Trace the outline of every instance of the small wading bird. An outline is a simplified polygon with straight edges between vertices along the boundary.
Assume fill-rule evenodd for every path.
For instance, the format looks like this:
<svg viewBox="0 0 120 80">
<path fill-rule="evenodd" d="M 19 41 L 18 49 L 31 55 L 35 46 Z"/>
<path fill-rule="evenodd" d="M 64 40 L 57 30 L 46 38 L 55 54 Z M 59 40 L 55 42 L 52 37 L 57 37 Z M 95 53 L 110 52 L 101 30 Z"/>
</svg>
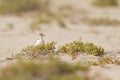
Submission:
<svg viewBox="0 0 120 80">
<path fill-rule="evenodd" d="M 35 44 L 35 47 L 41 45 L 45 43 L 43 39 L 43 36 L 46 36 L 42 33 L 40 33 L 38 38 Z"/>
<path fill-rule="evenodd" d="M 46 36 L 42 33 L 40 33 L 38 38 L 35 44 L 34 49 L 33 56 L 35 57 L 40 56 L 37 54 L 39 54 L 38 50 L 39 46 L 43 45 L 44 44 L 45 44 L 43 37 Z"/>
</svg>

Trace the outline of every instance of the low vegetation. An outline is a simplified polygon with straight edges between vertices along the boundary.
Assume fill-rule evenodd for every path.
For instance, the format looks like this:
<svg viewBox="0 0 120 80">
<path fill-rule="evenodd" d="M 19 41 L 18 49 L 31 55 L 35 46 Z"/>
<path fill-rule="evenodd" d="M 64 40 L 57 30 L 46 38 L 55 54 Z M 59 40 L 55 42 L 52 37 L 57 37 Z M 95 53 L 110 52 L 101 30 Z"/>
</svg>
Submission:
<svg viewBox="0 0 120 80">
<path fill-rule="evenodd" d="M 49 10 L 49 2 L 50 4 L 49 0 L 1 0 L 0 8 L 0 12 L 1 14 L 16 13 L 25 12 L 38 10 L 41 11 Z"/>
<path fill-rule="evenodd" d="M 21 58 L 30 58 L 28 59 L 35 58 L 40 58 L 40 55 L 45 55 L 51 53 L 51 54 L 55 54 L 55 46 L 56 42 L 52 41 L 53 42 L 48 42 L 42 45 L 35 47 L 33 45 L 25 47 L 26 48 L 23 48 L 21 52 L 16 56 L 14 57 Z"/>
<path fill-rule="evenodd" d="M 113 64 L 120 65 L 120 59 L 110 58 L 112 57 L 108 56 L 104 55 L 104 56 L 97 60 L 98 61 L 92 60 L 90 60 L 85 63 L 85 64 L 90 65 L 98 66 L 103 67 L 108 64 Z"/>
<path fill-rule="evenodd" d="M 92 5 L 100 7 L 104 7 L 113 6 L 118 6 L 118 0 L 93 0 Z"/>
<path fill-rule="evenodd" d="M 73 65 L 57 60 L 51 58 L 51 59 L 46 62 L 39 60 L 35 61 L 31 60 L 27 61 L 17 61 L 17 62 L 13 64 L 8 67 L 2 69 L 1 73 L 0 80 L 96 80 L 88 75 L 89 67 L 87 66 L 85 66 L 79 63 L 80 64 L 75 64 Z M 79 71 L 79 75 L 78 73 Z"/>
<path fill-rule="evenodd" d="M 56 53 L 55 48 L 56 42 L 54 42 L 54 41 L 43 44 L 44 45 L 33 47 L 35 46 L 28 46 L 22 49 L 22 51 L 16 56 L 14 56 L 18 59 L 16 61 L 7 67 L 5 67 L 1 70 L 0 75 L 0 80 L 94 80 L 99 79 L 100 75 L 99 74 L 97 75 L 90 76 L 89 73 L 89 66 L 91 66 L 91 65 L 104 67 L 107 64 L 120 64 L 120 60 L 115 60 L 110 57 L 104 55 L 104 49 L 100 47 L 95 46 L 93 43 L 85 43 L 80 40 L 76 41 L 74 41 L 66 44 L 62 46 L 58 49 L 60 53 L 65 53 L 71 55 L 77 54 L 80 52 L 88 54 L 98 56 L 103 55 L 105 56 L 99 57 L 101 58 L 96 61 L 92 60 L 87 62 L 87 64 L 85 63 L 77 63 L 71 64 L 60 60 L 60 59 L 50 55 L 47 59 L 40 59 L 39 56 L 40 54 L 45 55 L 49 54 L 50 53 Z M 108 79 L 104 79 L 102 76 L 102 80 L 110 80 Z M 24 58 L 29 58 L 27 59 L 22 59 Z M 37 56 L 36 58 L 36 54 L 37 52 Z"/>
<path fill-rule="evenodd" d="M 112 26 L 116 26 L 120 25 L 120 21 L 115 19 L 111 19 L 107 17 L 103 18 L 97 18 L 99 19 L 95 18 L 93 18 L 85 17 L 81 19 L 81 21 L 90 25 L 101 25 Z"/>
<path fill-rule="evenodd" d="M 104 67 L 106 64 L 116 64 L 111 57 L 105 56 L 101 57 L 98 61 L 88 61 L 88 64 L 91 65 Z"/>
<path fill-rule="evenodd" d="M 55 23 L 56 23 L 62 28 L 66 28 L 67 27 L 65 22 L 64 22 L 63 18 L 60 17 L 62 16 L 55 14 L 57 13 L 55 13 L 48 11 L 44 12 L 46 13 L 41 13 L 41 15 L 39 15 L 39 17 L 35 20 L 37 21 L 35 21 L 30 25 L 33 26 L 35 25 L 33 24 L 37 25 L 46 24 L 53 22 L 51 21 L 55 21 Z"/>
<path fill-rule="evenodd" d="M 13 57 L 16 59 L 26 59 L 24 60 L 28 59 L 26 60 L 43 59 L 48 58 L 49 55 L 53 55 L 66 54 L 70 55 L 73 58 L 71 59 L 76 59 L 77 56 L 81 54 L 86 54 L 95 56 L 100 58 L 101 59 L 93 60 L 88 60 L 88 61 L 86 60 L 85 64 L 89 65 L 102 66 L 103 66 L 107 64 L 116 64 L 120 65 L 120 60 L 118 59 L 114 59 L 109 56 L 105 55 L 104 49 L 101 47 L 99 47 L 93 44 L 94 43 L 83 42 L 80 40 L 76 40 L 78 41 L 72 41 L 74 42 L 67 43 L 61 46 L 57 49 L 56 49 L 55 45 L 56 47 L 56 43 L 55 41 L 49 42 L 47 42 L 47 43 L 36 47 L 31 45 L 32 46 L 28 46 L 22 49 L 22 51 L 18 54 Z"/>
<path fill-rule="evenodd" d="M 60 53 L 66 53 L 73 56 L 78 54 L 80 52 L 85 53 L 91 55 L 100 56 L 104 54 L 104 49 L 101 47 L 96 46 L 92 43 L 88 43 L 88 42 L 85 43 L 80 40 L 76 41 L 74 41 L 66 44 L 64 45 L 59 48 Z"/>
<path fill-rule="evenodd" d="M 28 46 L 22 49 L 22 51 L 16 56 L 19 58 L 23 57 L 32 58 L 40 58 L 40 55 L 45 55 L 49 54 L 49 53 L 54 55 L 55 54 L 64 53 L 68 54 L 72 56 L 72 58 L 77 56 L 79 53 L 83 53 L 84 55 L 84 53 L 89 55 L 100 56 L 104 55 L 104 49 L 101 47 L 99 47 L 93 44 L 94 43 L 89 43 L 87 42 L 85 43 L 79 40 L 78 41 L 74 41 L 66 44 L 59 47 L 58 50 L 54 50 L 56 49 L 55 44 L 56 46 L 56 42 L 52 41 L 53 42 L 49 42 L 47 43 L 36 47 L 32 46 Z"/>
<path fill-rule="evenodd" d="M 56 42 L 52 41 L 53 42 L 48 42 L 45 44 L 35 47 L 35 51 L 36 50 L 38 54 L 42 54 L 55 53 L 55 48 Z M 33 55 L 34 55 L 34 54 L 33 53 Z"/>
<path fill-rule="evenodd" d="M 65 22 L 63 20 L 60 15 L 56 14 L 58 13 L 53 13 L 50 9 L 50 0 L 19 0 L 21 1 L 17 0 L 10 0 L 12 1 L 6 0 L 1 0 L 0 9 L 0 14 L 18 14 L 28 12 L 37 12 L 38 18 L 37 16 L 37 20 L 33 22 L 30 26 L 30 28 L 32 31 L 36 31 L 41 29 L 40 23 L 41 24 L 46 24 L 52 22 L 50 21 L 55 21 L 60 27 L 65 28 L 66 26 Z"/>
</svg>

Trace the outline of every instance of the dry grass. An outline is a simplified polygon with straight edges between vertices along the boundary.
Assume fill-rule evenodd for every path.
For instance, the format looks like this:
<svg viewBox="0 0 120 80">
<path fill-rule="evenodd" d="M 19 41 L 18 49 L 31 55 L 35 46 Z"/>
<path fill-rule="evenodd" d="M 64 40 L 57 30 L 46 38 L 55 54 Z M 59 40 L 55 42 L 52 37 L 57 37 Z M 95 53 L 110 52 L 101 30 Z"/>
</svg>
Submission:
<svg viewBox="0 0 120 80">
<path fill-rule="evenodd" d="M 26 12 L 38 10 L 42 11 L 47 10 L 49 10 L 49 0 L 43 0 L 45 1 L 41 0 L 2 0 L 0 6 L 0 13 L 3 14 L 15 13 Z"/>
<path fill-rule="evenodd" d="M 120 25 L 120 21 L 115 19 L 111 19 L 107 17 L 99 18 L 94 18 L 84 17 L 80 20 L 83 22 L 87 24 L 95 26 L 93 25 L 97 26 L 95 25 L 101 25 L 112 26 L 116 26 Z"/>
<path fill-rule="evenodd" d="M 118 6 L 118 0 L 93 0 L 92 4 L 93 6 L 102 7 L 114 6 Z"/>
<path fill-rule="evenodd" d="M 16 63 L 13 64 L 8 67 L 2 69 L 1 73 L 0 80 L 94 80 L 96 79 L 92 78 L 88 75 L 89 67 L 83 65 L 79 63 L 80 64 L 75 64 L 73 65 L 57 60 L 53 58 L 51 58 L 46 62 L 45 62 L 41 60 L 34 61 L 34 60 L 25 61 L 21 60 L 16 62 Z M 80 72 L 80 74 L 83 74 L 81 75 L 80 75 L 77 73 Z M 81 76 L 83 75 L 84 75 L 85 76 Z"/>
</svg>

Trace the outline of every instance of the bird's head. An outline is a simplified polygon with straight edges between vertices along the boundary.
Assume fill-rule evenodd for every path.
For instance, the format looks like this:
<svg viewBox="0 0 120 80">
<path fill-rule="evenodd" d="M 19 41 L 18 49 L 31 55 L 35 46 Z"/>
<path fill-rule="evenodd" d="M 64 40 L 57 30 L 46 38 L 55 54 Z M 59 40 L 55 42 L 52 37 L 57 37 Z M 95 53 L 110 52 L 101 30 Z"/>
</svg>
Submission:
<svg viewBox="0 0 120 80">
<path fill-rule="evenodd" d="M 46 36 L 42 33 L 38 34 L 43 37 L 44 36 Z"/>
</svg>

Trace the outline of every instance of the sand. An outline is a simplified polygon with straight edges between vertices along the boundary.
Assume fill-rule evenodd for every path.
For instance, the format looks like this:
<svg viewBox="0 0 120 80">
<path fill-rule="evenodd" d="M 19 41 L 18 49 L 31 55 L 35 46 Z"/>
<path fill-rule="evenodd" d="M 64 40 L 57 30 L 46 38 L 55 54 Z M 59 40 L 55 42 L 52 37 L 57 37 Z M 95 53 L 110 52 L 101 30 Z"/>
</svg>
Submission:
<svg viewBox="0 0 120 80">
<path fill-rule="evenodd" d="M 27 17 L 4 15 L 6 16 L 0 16 L 0 56 L 0 60 L 2 60 L 6 58 L 11 56 L 12 54 L 16 54 L 24 47 L 28 45 L 33 45 L 35 42 L 37 38 L 39 32 L 42 32 L 47 35 L 45 37 L 45 42 L 53 41 L 57 41 L 57 47 L 65 43 L 67 43 L 74 40 L 79 40 L 77 39 L 82 38 L 82 41 L 87 42 L 91 42 L 95 44 L 95 45 L 102 46 L 105 50 L 105 52 L 112 52 L 112 54 L 118 54 L 119 57 L 120 55 L 119 51 L 120 49 L 120 33 L 119 35 L 120 30 L 120 26 L 93 26 L 85 24 L 80 21 L 79 20 L 78 24 L 72 24 L 68 23 L 68 28 L 64 29 L 65 28 L 61 28 L 54 22 L 50 24 L 43 25 L 42 30 L 36 32 L 32 32 L 29 27 L 32 21 L 35 19 L 27 16 Z M 53 0 L 53 3 L 51 4 L 55 4 L 51 7 L 54 9 L 60 6 L 69 4 L 73 6 L 74 6 L 75 9 L 79 11 L 79 10 L 83 12 L 83 13 L 80 14 L 80 17 L 85 15 L 96 18 L 106 16 L 111 18 L 120 20 L 120 12 L 119 7 L 115 8 L 95 8 L 90 5 L 91 0 L 63 0 L 65 1 L 59 0 L 60 1 Z M 104 76 L 109 78 L 112 80 L 119 80 L 120 78 L 119 73 L 120 75 L 120 67 L 119 65 L 115 65 L 111 64 L 109 65 L 105 65 L 109 68 L 101 67 L 91 67 L 91 72 L 99 72 Z M 73 60 L 70 58 L 66 56 L 62 56 L 61 58 L 66 61 L 72 62 L 73 61 L 79 61 L 81 57 L 77 57 L 77 59 Z M 13 29 L 11 29 L 8 27 L 9 23 L 12 23 L 13 25 Z M 79 16 L 79 14 L 76 15 Z M 116 51 L 117 49 L 117 53 Z"/>
</svg>

